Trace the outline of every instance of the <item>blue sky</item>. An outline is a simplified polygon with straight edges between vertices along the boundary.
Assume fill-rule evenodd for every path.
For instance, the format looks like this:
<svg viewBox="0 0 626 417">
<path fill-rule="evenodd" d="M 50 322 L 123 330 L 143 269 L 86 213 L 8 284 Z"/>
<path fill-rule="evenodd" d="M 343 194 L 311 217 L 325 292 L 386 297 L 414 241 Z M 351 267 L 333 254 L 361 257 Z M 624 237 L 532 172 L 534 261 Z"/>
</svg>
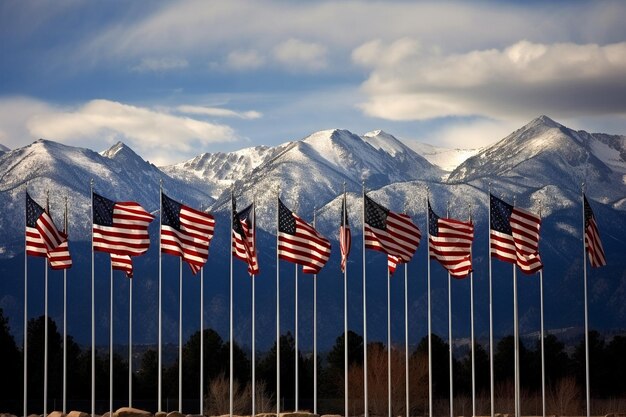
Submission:
<svg viewBox="0 0 626 417">
<path fill-rule="evenodd" d="M 202 152 L 228 151 L 261 144 L 272 145 L 301 138 L 321 129 L 344 128 L 359 134 L 381 128 L 411 144 L 416 141 L 457 148 L 482 146 L 494 142 L 542 113 L 572 128 L 626 135 L 626 3 L 618 1 L 523 2 L 301 1 L 91 1 L 85 0 L 39 1 L 3 0 L 0 9 L 0 143 L 14 149 L 41 137 L 101 151 L 121 139 L 144 157 L 158 164 L 178 163 Z"/>
</svg>

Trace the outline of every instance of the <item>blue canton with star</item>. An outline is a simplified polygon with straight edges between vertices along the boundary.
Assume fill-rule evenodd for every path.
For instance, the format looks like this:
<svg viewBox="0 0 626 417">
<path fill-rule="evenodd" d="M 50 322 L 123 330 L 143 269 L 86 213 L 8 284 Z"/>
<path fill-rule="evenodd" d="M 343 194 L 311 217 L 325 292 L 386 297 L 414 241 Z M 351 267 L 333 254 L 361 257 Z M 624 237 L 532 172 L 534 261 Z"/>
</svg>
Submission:
<svg viewBox="0 0 626 417">
<path fill-rule="evenodd" d="M 161 224 L 164 225 L 169 226 L 179 231 L 181 230 L 180 219 L 180 213 L 182 205 L 178 202 L 168 197 L 162 192 L 162 205 Z"/>
<path fill-rule="evenodd" d="M 103 226 L 113 226 L 113 214 L 115 203 L 114 202 L 94 193 L 93 196 L 93 223 Z"/>
<path fill-rule="evenodd" d="M 512 231 L 510 223 L 511 214 L 513 210 L 513 206 L 490 194 L 491 225 L 491 229 L 505 234 L 512 235 Z"/>
<path fill-rule="evenodd" d="M 296 233 L 296 222 L 292 212 L 284 205 L 279 198 L 279 232 L 295 235 Z"/>
<path fill-rule="evenodd" d="M 365 223 L 376 229 L 386 230 L 387 217 L 389 212 L 389 210 L 375 202 L 367 196 L 365 196 Z"/>
<path fill-rule="evenodd" d="M 432 236 L 438 236 L 438 221 L 440 217 L 433 211 L 431 207 L 430 202 L 428 202 L 429 224 L 429 234 Z"/>
<path fill-rule="evenodd" d="M 28 193 L 26 193 L 26 226 L 32 228 L 36 227 L 36 223 L 40 216 L 44 213 L 44 209 L 40 206 L 32 199 Z"/>
</svg>

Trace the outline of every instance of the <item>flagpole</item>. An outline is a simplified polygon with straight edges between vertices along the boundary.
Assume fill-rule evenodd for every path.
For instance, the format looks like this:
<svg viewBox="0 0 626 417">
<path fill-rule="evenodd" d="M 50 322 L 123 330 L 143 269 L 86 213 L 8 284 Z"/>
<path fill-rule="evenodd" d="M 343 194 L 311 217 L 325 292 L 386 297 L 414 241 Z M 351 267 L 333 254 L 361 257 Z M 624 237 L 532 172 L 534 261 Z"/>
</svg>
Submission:
<svg viewBox="0 0 626 417">
<path fill-rule="evenodd" d="M 516 265 L 513 263 L 513 285 L 514 307 L 514 379 L 514 388 L 515 416 L 520 417 L 519 388 L 520 381 L 519 374 L 519 333 L 518 306 L 518 295 Z M 515 196 L 513 199 L 513 206 L 515 206 Z"/>
<path fill-rule="evenodd" d="M 113 273 L 112 260 L 110 263 L 110 320 L 109 324 L 110 330 L 110 347 L 109 351 L 110 355 L 109 359 L 109 393 L 110 397 L 109 400 L 109 404 L 110 416 L 114 415 L 113 414 L 113 307 L 113 285 L 114 287 L 113 278 Z"/>
<path fill-rule="evenodd" d="M 540 286 L 540 315 L 541 347 L 541 364 L 542 398 L 542 417 L 546 417 L 546 408 L 545 385 L 545 362 L 544 339 L 544 317 L 543 284 L 543 268 L 539 270 Z M 541 219 L 542 213 L 542 207 L 541 200 L 539 200 L 539 216 Z"/>
<path fill-rule="evenodd" d="M 229 413 L 230 417 L 234 416 L 233 415 L 234 396 L 233 383 L 233 332 L 233 253 L 232 249 L 233 245 L 233 234 L 232 225 L 234 217 L 233 205 L 234 199 L 234 185 L 231 189 L 231 203 L 230 230 L 230 252 L 229 260 L 230 264 L 229 299 L 229 336 L 230 340 L 229 347 Z"/>
<path fill-rule="evenodd" d="M 475 372 L 475 345 L 474 322 L 474 286 L 473 267 L 470 273 L 470 307 L 471 329 L 471 354 L 472 372 L 471 376 L 472 392 L 472 416 L 475 417 L 476 415 L 476 395 Z M 472 208 L 471 204 L 472 203 L 468 204 L 470 223 L 472 220 Z M 473 257 L 473 246 L 470 246 L 470 259 L 474 258 Z"/>
<path fill-rule="evenodd" d="M 431 285 L 430 250 L 430 223 L 428 206 L 429 208 L 429 187 L 426 187 L 427 200 L 426 209 L 426 221 L 427 225 L 426 228 L 429 234 L 429 241 L 427 247 L 427 284 L 428 324 L 428 370 L 429 392 L 429 417 L 433 417 L 433 399 L 432 384 L 433 380 L 432 373 L 432 328 L 431 305 Z"/>
<path fill-rule="evenodd" d="M 404 282 L 404 302 L 405 324 L 405 390 L 406 412 L 406 417 L 410 417 L 410 407 L 409 384 L 409 347 L 408 336 L 409 338 L 408 329 L 408 262 L 404 264 L 405 279 Z"/>
<path fill-rule="evenodd" d="M 298 349 L 298 264 L 295 264 L 295 327 L 295 388 L 295 407 L 294 411 L 298 412 L 299 382 Z"/>
<path fill-rule="evenodd" d="M 387 268 L 387 346 L 388 350 L 387 355 L 387 379 L 388 401 L 388 416 L 392 417 L 391 390 L 391 334 L 390 303 L 391 299 L 390 292 L 390 282 L 391 276 L 388 266 Z"/>
<path fill-rule="evenodd" d="M 314 350 L 313 354 L 314 376 L 314 397 L 313 414 L 317 415 L 317 387 L 317 347 L 317 274 L 314 274 L 313 281 L 314 279 L 314 309 L 313 313 L 314 327 Z M 316 228 L 316 208 L 314 208 L 313 219 L 313 227 Z"/>
<path fill-rule="evenodd" d="M 133 316 L 132 312 L 133 290 L 133 279 L 131 276 L 129 279 L 129 342 L 129 348 L 128 346 L 129 354 L 128 364 L 129 372 L 128 376 L 129 396 L 129 407 L 132 407 L 132 374 L 133 370 L 132 363 L 132 319 Z"/>
<path fill-rule="evenodd" d="M 586 407 L 587 417 L 590 417 L 591 402 L 590 397 L 590 383 L 589 360 L 589 349 L 588 326 L 588 309 L 587 286 L 587 262 L 585 258 L 586 252 L 585 227 L 584 198 L 584 182 L 581 186 L 581 190 L 583 207 L 583 227 L 582 231 L 583 235 L 583 267 L 584 289 L 584 313 L 585 335 L 585 368 L 586 400 Z"/>
<path fill-rule="evenodd" d="M 365 188 L 364 181 L 362 181 L 362 203 L 363 201 L 362 214 L 363 239 L 362 246 L 363 268 L 363 343 L 364 355 L 363 359 L 364 369 L 364 417 L 369 417 L 368 402 L 368 377 L 367 354 L 367 305 L 366 268 L 365 241 Z"/>
<path fill-rule="evenodd" d="M 200 411 L 200 415 L 204 415 L 203 400 L 204 372 L 204 322 L 203 318 L 204 304 L 204 285 L 203 272 L 204 268 L 202 267 L 200 270 L 200 371 L 200 405 L 199 409 Z"/>
<path fill-rule="evenodd" d="M 276 411 L 277 417 L 280 413 L 280 403 L 281 399 L 280 394 L 280 268 L 278 248 L 279 244 L 279 232 L 280 234 L 279 225 L 280 201 L 280 188 L 278 185 L 277 190 L 277 201 L 276 224 L 276 358 L 277 362 L 276 371 Z"/>
<path fill-rule="evenodd" d="M 63 403 L 62 408 L 63 414 L 66 414 L 67 385 L 67 268 L 64 268 L 63 273 L 63 327 L 64 331 L 63 338 Z M 66 195 L 65 197 L 64 227 L 64 231 L 67 235 L 69 231 L 68 224 L 68 200 Z"/>
<path fill-rule="evenodd" d="M 348 409 L 349 405 L 348 400 L 348 367 L 349 363 L 348 350 L 348 309 L 347 305 L 348 301 L 348 288 L 347 281 L 348 277 L 347 274 L 348 264 L 346 259 L 344 267 L 344 417 L 348 417 L 349 414 Z M 344 197 L 344 201 L 342 213 L 344 230 L 347 225 L 346 219 L 347 215 L 346 186 L 345 180 L 343 184 Z"/>
<path fill-rule="evenodd" d="M 43 416 L 46 417 L 47 415 L 47 399 L 48 377 L 48 268 L 48 259 L 46 256 L 45 260 L 45 264 L 44 284 L 45 288 L 44 307 L 44 316 L 45 320 L 44 327 L 44 375 L 43 379 L 44 385 L 43 391 L 44 397 L 43 412 Z M 46 210 L 50 215 L 49 204 L 49 189 L 46 192 Z"/>
<path fill-rule="evenodd" d="M 27 370 L 28 356 L 27 343 L 28 337 L 27 333 L 28 329 L 28 272 L 27 235 L 25 232 L 24 247 L 24 306 L 23 349 L 23 417 L 27 417 L 27 395 L 28 389 Z M 24 224 L 26 229 L 28 223 L 27 216 L 27 211 L 25 208 Z M 26 182 L 26 191 L 25 206 L 27 205 L 28 191 L 28 185 Z"/>
<path fill-rule="evenodd" d="M 255 275 L 251 274 L 252 284 L 252 365 L 252 416 L 254 417 L 256 414 L 256 386 L 255 363 L 256 352 L 255 343 Z M 252 227 L 254 243 L 254 248 L 256 252 L 256 193 L 253 197 L 253 214 Z"/>
<path fill-rule="evenodd" d="M 91 274 L 91 340 L 92 344 L 91 355 L 91 407 L 91 416 L 95 417 L 95 272 L 94 261 L 93 238 L 93 222 L 94 218 L 93 205 L 93 198 L 94 180 L 90 179 L 90 185 L 92 208 L 91 215 L 92 213 L 92 221 L 91 260 L 91 265 L 92 269 Z"/>
<path fill-rule="evenodd" d="M 162 257 L 161 238 L 162 220 L 163 182 L 161 178 L 159 181 L 160 193 L 159 199 L 160 203 L 159 210 L 160 225 L 159 226 L 159 243 L 158 266 L 158 321 L 158 397 L 157 401 L 158 403 L 157 410 L 162 412 Z"/>
<path fill-rule="evenodd" d="M 451 304 L 452 300 L 451 287 L 451 275 L 448 271 L 448 311 L 449 327 L 448 331 L 449 341 L 449 379 L 450 413 L 450 417 L 454 417 L 453 390 L 453 352 L 452 329 L 452 309 Z M 449 217 L 449 201 L 447 201 L 446 217 Z"/>
<path fill-rule="evenodd" d="M 489 335 L 490 339 L 489 346 L 490 368 L 490 403 L 491 417 L 495 416 L 494 380 L 494 349 L 493 326 L 493 297 L 492 274 L 491 242 L 491 182 L 489 182 L 489 228 L 488 241 L 489 279 Z"/>
<path fill-rule="evenodd" d="M 183 293 L 182 270 L 182 253 L 179 259 L 179 330 L 179 358 L 178 399 L 178 411 L 182 414 L 182 313 Z"/>
</svg>

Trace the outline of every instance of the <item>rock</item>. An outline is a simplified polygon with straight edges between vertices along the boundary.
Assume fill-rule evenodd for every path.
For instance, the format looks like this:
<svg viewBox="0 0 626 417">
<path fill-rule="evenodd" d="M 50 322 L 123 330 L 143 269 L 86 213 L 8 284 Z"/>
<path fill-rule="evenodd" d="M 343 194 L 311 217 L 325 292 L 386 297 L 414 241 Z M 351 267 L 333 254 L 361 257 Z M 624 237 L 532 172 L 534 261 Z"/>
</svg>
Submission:
<svg viewBox="0 0 626 417">
<path fill-rule="evenodd" d="M 168 412 L 167 417 L 186 417 L 183 414 L 177 411 L 173 411 L 169 413 Z"/>
<path fill-rule="evenodd" d="M 115 414 L 119 417 L 152 417 L 152 413 L 148 411 L 130 407 L 122 407 L 117 410 L 114 414 Z"/>
<path fill-rule="evenodd" d="M 65 417 L 65 414 L 60 411 L 53 411 L 48 414 L 48 417 Z"/>
<path fill-rule="evenodd" d="M 298 411 L 296 412 L 288 412 L 282 413 L 281 412 L 280 417 L 319 417 L 318 415 L 305 411 Z"/>
<path fill-rule="evenodd" d="M 13 414 L 5 413 L 4 413 L 0 413 L 0 417 L 18 417 L 14 415 Z"/>
<path fill-rule="evenodd" d="M 320 417 L 344 417 L 341 415 L 323 415 Z"/>
<path fill-rule="evenodd" d="M 276 413 L 258 413 L 257 412 L 256 417 L 276 417 Z"/>
<path fill-rule="evenodd" d="M 153 415 L 156 417 L 167 417 L 167 413 L 162 411 L 160 411 L 156 413 Z"/>
<path fill-rule="evenodd" d="M 27 417 L 42 417 L 39 415 L 35 414 L 31 414 Z"/>
<path fill-rule="evenodd" d="M 73 411 L 75 410 L 71 411 L 65 416 L 68 417 L 90 417 L 90 414 L 84 412 L 78 411 Z"/>
</svg>

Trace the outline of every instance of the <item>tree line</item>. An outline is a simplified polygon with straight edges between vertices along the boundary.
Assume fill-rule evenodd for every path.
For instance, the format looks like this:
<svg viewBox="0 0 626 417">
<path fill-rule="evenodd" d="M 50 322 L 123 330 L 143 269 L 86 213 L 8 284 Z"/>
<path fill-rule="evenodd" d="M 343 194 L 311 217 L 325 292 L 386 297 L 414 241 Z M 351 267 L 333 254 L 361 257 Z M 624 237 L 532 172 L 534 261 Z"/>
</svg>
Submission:
<svg viewBox="0 0 626 417">
<path fill-rule="evenodd" d="M 582 413 L 584 405 L 585 372 L 584 341 L 569 350 L 556 336 L 548 334 L 544 339 L 546 388 L 550 414 Z M 614 336 L 609 341 L 593 330 L 589 338 L 591 392 L 596 409 L 606 406 L 614 411 L 626 411 L 626 336 Z M 313 358 L 312 354 L 298 353 L 300 408 L 312 410 L 314 359 L 318 362 L 318 408 L 321 413 L 343 413 L 344 377 L 344 337 L 340 334 L 331 350 L 323 357 Z M 212 329 L 204 329 L 204 413 L 211 415 L 228 414 L 229 343 Z M 10 381 L 0 393 L 0 411 L 21 415 L 23 392 L 23 356 L 10 331 L 8 320 L 0 308 L 0 367 L 4 381 Z M 67 344 L 67 393 L 68 409 L 89 410 L 91 395 L 91 348 L 83 349 L 68 335 Z M 43 407 L 44 316 L 28 321 L 28 382 L 29 414 L 41 412 Z M 513 336 L 506 336 L 496 344 L 494 358 L 496 409 L 499 413 L 513 410 L 514 349 Z M 541 415 L 541 361 L 540 340 L 530 346 L 520 345 L 520 375 L 524 408 Z M 387 349 L 381 342 L 373 342 L 368 345 L 368 376 L 371 412 L 377 415 L 387 414 Z M 133 406 L 156 411 L 158 359 L 156 349 L 147 349 L 142 355 L 137 368 L 133 373 Z M 428 409 L 428 342 L 426 336 L 410 354 L 409 366 L 411 410 L 412 415 L 423 415 Z M 183 412 L 199 413 L 200 353 L 200 331 L 189 338 L 183 347 Z M 56 323 L 48 318 L 48 409 L 60 409 L 62 396 L 63 340 Z M 449 403 L 449 368 L 448 343 L 436 335 L 432 335 L 432 358 L 434 407 L 444 413 Z M 256 370 L 257 412 L 272 411 L 275 406 L 276 344 L 267 352 L 257 355 Z M 349 393 L 351 414 L 363 414 L 363 339 L 359 334 L 348 331 Z M 457 414 L 471 415 L 472 373 L 470 349 L 456 350 L 453 362 L 453 385 Z M 234 344 L 235 407 L 237 414 L 250 413 L 251 363 L 248 353 Z M 291 332 L 281 336 L 281 403 L 285 409 L 293 409 L 295 345 Z M 475 377 L 478 415 L 489 414 L 490 382 L 489 354 L 481 344 L 475 344 Z M 405 414 L 404 346 L 392 349 L 392 404 L 395 415 Z M 109 349 L 96 355 L 96 393 L 98 413 L 107 411 L 109 394 Z M 128 405 L 128 359 L 113 353 L 115 408 Z M 178 409 L 178 358 L 163 370 L 163 405 L 168 411 Z"/>
</svg>

